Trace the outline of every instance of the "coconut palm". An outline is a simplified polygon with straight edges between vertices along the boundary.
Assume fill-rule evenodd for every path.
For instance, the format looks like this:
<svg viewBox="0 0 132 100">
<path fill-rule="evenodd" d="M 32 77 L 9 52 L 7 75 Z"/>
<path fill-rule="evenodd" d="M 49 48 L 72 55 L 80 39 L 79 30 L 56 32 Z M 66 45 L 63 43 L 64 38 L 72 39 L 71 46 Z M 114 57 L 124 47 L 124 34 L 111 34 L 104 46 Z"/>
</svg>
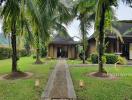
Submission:
<svg viewBox="0 0 132 100">
<path fill-rule="evenodd" d="M 95 18 L 94 19 L 95 15 L 95 12 L 94 7 L 95 9 L 96 0 L 90 1 L 84 0 L 82 1 L 81 1 L 75 5 L 75 10 L 77 18 L 78 19 L 80 20 L 80 29 L 82 38 L 83 48 L 83 65 L 85 63 L 86 55 L 85 53 L 87 48 L 87 40 L 88 30 L 93 26 L 91 25 Z"/>
<path fill-rule="evenodd" d="M 110 10 L 112 6 L 118 6 L 118 1 L 120 0 L 98 0 L 96 11 L 96 21 L 95 28 L 96 32 L 95 32 L 97 36 L 98 50 L 99 56 L 98 54 L 99 58 L 98 56 L 99 66 L 99 72 L 106 72 L 103 67 L 103 65 L 102 56 L 104 55 L 104 51 L 102 49 L 104 45 L 105 34 L 108 33 L 104 31 L 109 29 L 108 28 L 108 27 L 105 29 L 106 24 L 106 20 L 110 14 L 112 15 L 112 13 L 110 13 L 112 10 Z M 113 27 L 112 28 L 112 23 L 111 25 L 109 24 L 110 25 L 112 30 L 117 32 L 113 32 L 115 33 L 120 37 L 121 41 L 123 41 L 119 32 Z M 122 0 L 124 4 L 125 3 L 128 4 L 131 8 L 132 0 Z M 111 21 L 113 20 L 112 18 Z"/>
<path fill-rule="evenodd" d="M 115 5 L 116 7 L 117 3 L 117 0 L 98 0 L 97 6 L 96 10 L 97 8 L 96 13 L 96 20 L 95 27 L 97 36 L 98 46 L 98 58 L 99 68 L 99 72 L 104 73 L 102 72 L 106 72 L 103 67 L 103 61 L 102 59 L 104 54 L 104 50 L 101 48 L 104 48 L 105 32 L 105 27 L 107 23 L 106 24 L 106 20 L 107 22 L 106 17 L 108 18 L 109 13 L 110 14 L 109 10 L 110 12 L 111 6 Z"/>
<path fill-rule="evenodd" d="M 4 24 L 5 22 L 7 26 L 11 33 L 11 37 L 12 51 L 12 72 L 16 72 L 18 71 L 17 66 L 17 59 L 18 61 L 17 56 L 16 40 L 16 36 L 17 34 L 16 32 L 18 31 L 16 26 L 18 25 L 20 21 L 20 16 L 18 16 L 22 13 L 20 13 L 21 9 L 20 11 L 20 5 L 19 7 L 20 3 L 20 0 L 7 0 L 2 12 L 3 20 L 4 18 Z"/>
<path fill-rule="evenodd" d="M 67 34 L 66 29 L 63 24 L 68 22 L 71 17 L 70 18 L 70 14 L 69 11 L 68 11 L 66 6 L 61 2 L 56 0 L 57 1 L 51 0 L 42 0 L 38 1 L 34 0 L 30 0 L 26 2 L 27 4 L 27 8 L 28 8 L 31 21 L 30 20 L 31 25 L 32 29 L 31 27 L 32 32 L 34 35 L 34 46 L 36 49 L 36 62 L 34 63 L 41 63 L 39 55 L 40 55 L 40 45 L 41 43 L 45 43 L 45 42 L 50 39 L 49 38 L 51 33 L 51 31 L 57 30 L 55 31 L 61 31 L 63 33 Z"/>
</svg>

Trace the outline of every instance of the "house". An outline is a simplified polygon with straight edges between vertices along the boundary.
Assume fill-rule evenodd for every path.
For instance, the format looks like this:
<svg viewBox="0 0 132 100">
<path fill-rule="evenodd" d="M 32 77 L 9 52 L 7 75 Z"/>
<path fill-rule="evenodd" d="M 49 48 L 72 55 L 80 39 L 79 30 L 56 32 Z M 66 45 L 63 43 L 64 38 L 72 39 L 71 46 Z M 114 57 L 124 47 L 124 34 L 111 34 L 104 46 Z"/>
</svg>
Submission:
<svg viewBox="0 0 132 100">
<path fill-rule="evenodd" d="M 66 58 L 73 59 L 77 58 L 78 55 L 77 46 L 78 43 L 73 40 L 69 35 L 64 36 L 60 34 L 57 34 L 49 44 L 48 47 L 48 57 L 55 58 L 61 58 L 59 57 L 63 58 Z"/>
<path fill-rule="evenodd" d="M 106 48 L 105 52 L 107 53 L 111 53 L 120 54 L 122 56 L 127 58 L 128 59 L 132 59 L 132 32 L 130 32 L 126 33 L 126 31 L 130 30 L 132 27 L 132 21 L 128 20 L 127 21 L 125 20 L 123 21 L 119 21 L 117 25 L 116 24 L 116 28 L 121 34 L 124 42 L 122 42 L 112 33 L 108 34 L 105 39 Z M 89 46 L 88 50 L 89 54 L 96 52 L 96 42 L 93 34 L 89 39 L 88 41 L 89 45 Z"/>
</svg>

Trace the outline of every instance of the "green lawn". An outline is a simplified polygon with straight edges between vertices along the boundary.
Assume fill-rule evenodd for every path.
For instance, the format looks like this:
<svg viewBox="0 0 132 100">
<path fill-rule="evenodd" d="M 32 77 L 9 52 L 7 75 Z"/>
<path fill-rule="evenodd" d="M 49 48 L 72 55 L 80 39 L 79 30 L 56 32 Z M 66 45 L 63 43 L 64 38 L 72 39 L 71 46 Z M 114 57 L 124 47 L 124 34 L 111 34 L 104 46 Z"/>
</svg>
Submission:
<svg viewBox="0 0 132 100">
<path fill-rule="evenodd" d="M 48 61 L 48 63 L 46 64 L 39 65 L 35 65 L 33 64 L 34 60 L 33 61 L 32 57 L 24 57 L 23 59 L 22 57 L 18 63 L 19 69 L 22 71 L 28 72 L 32 72 L 34 74 L 31 78 L 27 79 L 10 80 L 0 80 L 0 100 L 39 100 L 39 99 L 44 88 L 47 82 L 49 74 L 53 68 L 56 62 L 55 60 Z M 7 73 L 9 73 L 11 70 L 11 60 L 9 59 L 5 60 L 0 60 L 0 75 Z M 35 87 L 35 80 L 38 79 L 40 80 L 40 87 L 38 88 Z M 42 59 L 42 60 L 46 62 L 46 60 Z"/>
<path fill-rule="evenodd" d="M 79 59 L 74 59 L 76 60 L 67 60 L 67 63 L 70 65 L 79 64 L 83 64 L 83 61 Z M 87 59 L 86 62 L 88 65 L 90 62 L 89 63 Z"/>
<path fill-rule="evenodd" d="M 116 67 L 118 68 L 111 67 L 107 67 L 106 70 L 110 73 L 117 74 L 119 76 L 120 74 L 120 76 L 117 80 L 113 80 L 94 78 L 86 76 L 86 73 L 94 72 L 97 71 L 98 68 L 94 66 L 92 67 L 71 67 L 70 69 L 74 85 L 75 90 L 77 95 L 78 100 L 132 100 L 132 67 Z M 83 79 L 85 86 L 84 88 L 80 88 L 79 85 L 79 81 Z"/>
</svg>

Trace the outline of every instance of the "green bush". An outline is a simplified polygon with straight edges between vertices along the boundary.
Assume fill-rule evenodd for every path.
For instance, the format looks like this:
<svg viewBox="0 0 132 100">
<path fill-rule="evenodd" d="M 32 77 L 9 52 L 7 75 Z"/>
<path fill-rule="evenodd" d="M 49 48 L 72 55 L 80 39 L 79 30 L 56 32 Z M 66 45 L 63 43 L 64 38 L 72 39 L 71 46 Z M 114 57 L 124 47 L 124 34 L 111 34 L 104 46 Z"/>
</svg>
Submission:
<svg viewBox="0 0 132 100">
<path fill-rule="evenodd" d="M 126 58 L 119 56 L 118 55 L 118 59 L 117 64 L 121 64 L 122 65 L 127 64 L 127 62 Z"/>
<path fill-rule="evenodd" d="M 10 58 L 11 54 L 11 49 L 6 47 L 0 47 L 0 60 Z"/>
<path fill-rule="evenodd" d="M 11 57 L 12 55 L 12 49 L 7 47 L 0 47 L 0 60 L 7 59 Z M 23 57 L 28 55 L 28 54 L 25 49 L 21 49 L 23 50 L 18 50 L 18 60 L 19 58 L 19 57 Z"/>
<path fill-rule="evenodd" d="M 114 54 L 106 54 L 102 57 L 103 63 L 110 64 L 115 64 L 118 60 L 118 56 Z M 98 62 L 98 55 L 96 54 L 91 54 L 91 60 L 93 64 L 97 64 Z"/>
<path fill-rule="evenodd" d="M 118 60 L 118 56 L 114 54 L 105 54 L 106 58 L 106 64 L 115 64 Z"/>
<path fill-rule="evenodd" d="M 93 64 L 97 64 L 98 62 L 98 55 L 96 54 L 91 54 L 91 60 Z"/>
<path fill-rule="evenodd" d="M 24 57 L 29 55 L 27 51 L 24 49 L 18 50 L 19 52 L 19 56 Z"/>
<path fill-rule="evenodd" d="M 106 61 L 106 56 L 103 56 L 102 59 L 103 63 L 106 63 L 107 59 Z"/>
</svg>

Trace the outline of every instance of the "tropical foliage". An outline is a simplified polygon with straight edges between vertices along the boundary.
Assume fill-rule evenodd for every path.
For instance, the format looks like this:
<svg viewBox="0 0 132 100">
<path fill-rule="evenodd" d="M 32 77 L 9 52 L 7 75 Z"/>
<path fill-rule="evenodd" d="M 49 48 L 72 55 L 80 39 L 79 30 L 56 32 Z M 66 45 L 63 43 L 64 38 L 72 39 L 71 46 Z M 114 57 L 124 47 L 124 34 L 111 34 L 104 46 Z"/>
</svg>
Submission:
<svg viewBox="0 0 132 100">
<path fill-rule="evenodd" d="M 91 0 L 87 1 L 88 0 L 84 0 L 82 1 L 81 1 L 76 4 L 74 10 L 75 8 L 75 13 L 78 20 L 80 20 L 80 31 L 82 40 L 83 48 L 83 63 L 85 63 L 86 55 L 86 51 L 88 46 L 87 42 L 88 44 L 87 39 L 88 31 L 92 26 L 92 22 L 94 21 L 95 17 L 95 9 L 94 9 L 96 4 L 96 0 L 92 0 L 91 2 Z"/>
<path fill-rule="evenodd" d="M 6 2 L 5 3 L 1 10 L 1 14 L 3 18 L 4 22 L 3 29 L 4 29 L 4 33 L 9 35 L 9 33 L 11 33 L 12 55 L 12 72 L 18 71 L 17 68 L 17 55 L 18 57 L 17 50 L 17 45 L 24 44 L 23 42 L 24 40 L 27 48 L 27 49 L 32 48 L 34 48 L 36 53 L 36 63 L 41 62 L 40 59 L 40 50 L 43 46 L 41 45 L 46 45 L 50 39 L 51 35 L 55 32 L 57 32 L 66 35 L 67 31 L 65 27 L 73 18 L 77 18 L 80 22 L 80 31 L 82 40 L 83 48 L 83 63 L 85 63 L 85 60 L 86 56 L 85 52 L 87 49 L 87 37 L 89 30 L 91 27 L 93 22 L 95 21 L 95 36 L 98 44 L 97 46 L 98 52 L 99 72 L 104 72 L 103 65 L 103 61 L 102 59 L 104 54 L 104 50 L 105 46 L 104 42 L 105 40 L 105 36 L 107 35 L 107 31 L 115 31 L 115 32 L 120 39 L 122 39 L 120 34 L 119 33 L 112 25 L 115 18 L 114 13 L 113 6 L 118 6 L 118 0 L 88 0 L 90 1 L 84 0 L 70 1 L 70 4 L 68 1 L 54 0 L 1 0 L 0 4 L 2 4 L 2 2 Z M 122 0 L 122 1 L 130 6 L 131 6 L 132 1 L 130 0 Z M 71 11 L 72 7 L 74 9 Z"/>
</svg>

